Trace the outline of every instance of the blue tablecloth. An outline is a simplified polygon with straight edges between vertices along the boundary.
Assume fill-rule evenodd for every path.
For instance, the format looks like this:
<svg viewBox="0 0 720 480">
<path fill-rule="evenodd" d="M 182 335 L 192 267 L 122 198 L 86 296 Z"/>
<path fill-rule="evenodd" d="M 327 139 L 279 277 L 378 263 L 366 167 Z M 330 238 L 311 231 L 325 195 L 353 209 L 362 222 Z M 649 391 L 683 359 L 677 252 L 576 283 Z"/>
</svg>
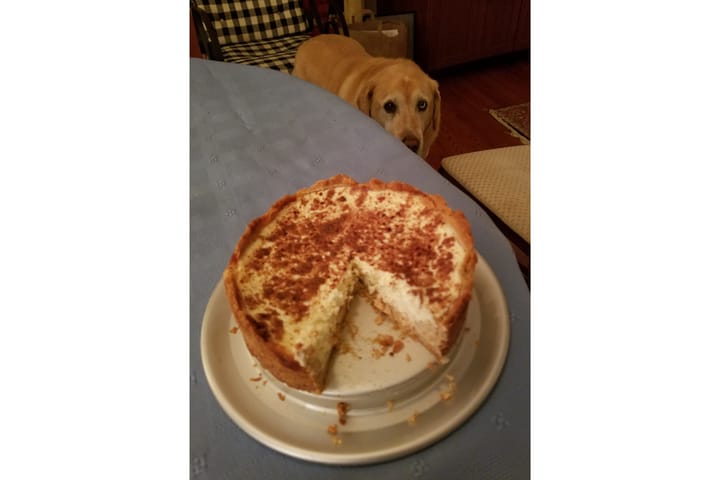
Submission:
<svg viewBox="0 0 720 480">
<path fill-rule="evenodd" d="M 529 293 L 508 243 L 479 206 L 369 118 L 339 98 L 284 73 L 248 66 L 190 59 L 190 465 L 191 479 L 400 479 L 404 478 L 491 479 L 528 479 L 530 468 L 530 360 L 530 326 Z M 235 245 L 248 222 L 265 212 L 276 199 L 338 173 L 345 173 L 362 182 L 374 178 L 403 181 L 429 193 L 441 194 L 452 208 L 462 210 L 470 221 L 477 249 L 494 270 L 505 293 L 511 317 L 511 343 L 505 368 L 496 386 L 479 410 L 454 433 L 432 446 L 399 460 L 367 466 L 341 467 L 310 463 L 283 455 L 260 444 L 235 425 L 219 406 L 207 384 L 200 357 L 200 333 L 204 310 Z"/>
</svg>

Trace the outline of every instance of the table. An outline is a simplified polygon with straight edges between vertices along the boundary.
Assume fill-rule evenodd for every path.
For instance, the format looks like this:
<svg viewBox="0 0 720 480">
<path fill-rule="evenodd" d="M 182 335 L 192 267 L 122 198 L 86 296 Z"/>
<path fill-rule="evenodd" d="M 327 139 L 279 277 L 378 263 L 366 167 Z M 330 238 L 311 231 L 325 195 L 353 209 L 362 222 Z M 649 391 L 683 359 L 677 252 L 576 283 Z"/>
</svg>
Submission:
<svg viewBox="0 0 720 480">
<path fill-rule="evenodd" d="M 244 478 L 273 479 L 359 479 L 440 478 L 529 478 L 530 450 L 529 426 L 530 330 L 529 292 L 507 241 L 480 207 L 371 119 L 328 92 L 283 73 L 262 68 L 190 58 L 190 470 L 192 479 Z M 493 391 L 477 412 L 456 431 L 428 448 L 396 460 L 378 464 L 353 467 L 328 466 L 291 458 L 268 448 L 254 440 L 232 422 L 212 395 L 204 374 L 200 354 L 200 334 L 204 310 L 235 245 L 248 222 L 265 212 L 276 199 L 338 173 L 345 173 L 362 182 L 374 177 L 387 181 L 399 179 L 429 193 L 441 194 L 452 208 L 463 210 L 471 225 L 477 249 L 493 269 L 505 293 L 511 321 L 511 343 L 505 367 Z"/>
</svg>

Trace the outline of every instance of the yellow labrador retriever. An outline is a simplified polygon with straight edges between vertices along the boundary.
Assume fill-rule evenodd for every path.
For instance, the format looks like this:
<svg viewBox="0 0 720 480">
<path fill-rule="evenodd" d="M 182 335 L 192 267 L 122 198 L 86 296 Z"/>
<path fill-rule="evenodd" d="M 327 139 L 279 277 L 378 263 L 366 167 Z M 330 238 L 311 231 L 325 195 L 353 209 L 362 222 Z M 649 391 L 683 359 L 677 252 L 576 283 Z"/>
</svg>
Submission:
<svg viewBox="0 0 720 480">
<path fill-rule="evenodd" d="M 417 154 L 425 159 L 439 131 L 441 102 L 437 82 L 429 77 L 412 60 L 372 57 L 366 52 L 360 43 L 348 37 L 330 34 L 313 37 L 301 45 L 296 54 L 293 75 L 317 85 L 339 96 L 370 116 Z"/>
</svg>

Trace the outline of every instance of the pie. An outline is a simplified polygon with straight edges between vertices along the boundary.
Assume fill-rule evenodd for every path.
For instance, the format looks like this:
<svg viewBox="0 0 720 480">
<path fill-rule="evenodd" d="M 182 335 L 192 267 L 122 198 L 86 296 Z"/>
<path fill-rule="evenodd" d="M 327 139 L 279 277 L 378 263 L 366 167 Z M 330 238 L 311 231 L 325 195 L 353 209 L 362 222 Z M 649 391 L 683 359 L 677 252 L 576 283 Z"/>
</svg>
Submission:
<svg viewBox="0 0 720 480">
<path fill-rule="evenodd" d="M 461 212 L 451 210 L 440 196 L 426 194 L 405 183 L 374 180 L 361 184 L 346 175 L 337 175 L 279 200 L 263 215 L 249 223 L 233 252 L 224 273 L 225 290 L 235 319 L 249 350 L 266 371 L 291 387 L 317 393 L 322 392 L 333 351 L 338 342 L 349 303 L 358 294 L 364 294 L 379 312 L 388 315 L 397 326 L 441 359 L 454 344 L 462 327 L 471 293 L 476 257 L 469 223 Z"/>
</svg>

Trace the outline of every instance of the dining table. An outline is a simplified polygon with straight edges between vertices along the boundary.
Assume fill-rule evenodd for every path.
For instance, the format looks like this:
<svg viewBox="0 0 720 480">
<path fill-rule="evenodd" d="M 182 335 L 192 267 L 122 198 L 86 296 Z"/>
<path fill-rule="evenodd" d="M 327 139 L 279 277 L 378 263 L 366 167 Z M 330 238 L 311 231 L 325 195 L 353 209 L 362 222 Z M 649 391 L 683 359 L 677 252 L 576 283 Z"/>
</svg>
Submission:
<svg viewBox="0 0 720 480">
<path fill-rule="evenodd" d="M 189 467 L 191 479 L 348 479 L 521 479 L 530 477 L 530 293 L 509 243 L 480 206 L 368 116 L 334 94 L 285 73 L 258 67 L 191 58 L 189 70 L 189 230 L 190 242 L 189 329 Z M 317 461 L 277 450 L 246 431 L 225 411 L 214 392 L 203 361 L 202 333 L 209 303 L 220 287 L 224 269 L 247 224 L 264 213 L 277 199 L 337 174 L 345 174 L 362 183 L 375 179 L 405 182 L 424 192 L 442 196 L 452 209 L 462 211 L 470 224 L 475 248 L 496 279 L 508 312 L 509 346 L 498 378 L 482 402 L 456 428 L 427 445 L 393 458 L 359 464 Z"/>
</svg>

